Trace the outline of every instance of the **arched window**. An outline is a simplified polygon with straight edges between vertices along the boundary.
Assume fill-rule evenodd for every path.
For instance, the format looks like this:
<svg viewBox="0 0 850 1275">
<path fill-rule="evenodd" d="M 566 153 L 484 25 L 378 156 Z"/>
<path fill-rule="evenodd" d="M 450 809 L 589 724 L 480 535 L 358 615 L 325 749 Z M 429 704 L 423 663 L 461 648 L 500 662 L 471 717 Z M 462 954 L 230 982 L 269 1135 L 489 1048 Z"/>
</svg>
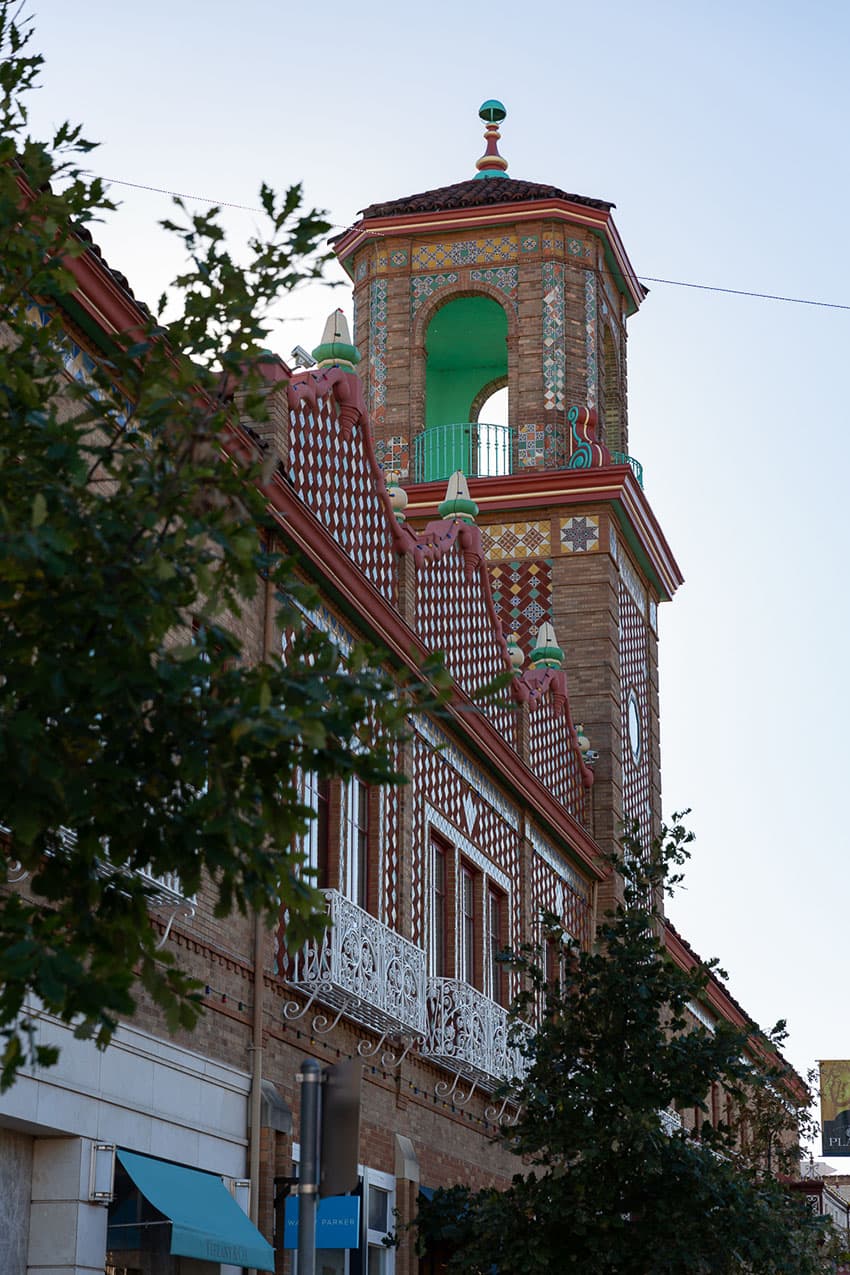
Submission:
<svg viewBox="0 0 850 1275">
<path fill-rule="evenodd" d="M 490 413 L 482 414 L 483 405 L 507 385 L 507 316 L 499 303 L 487 295 L 470 295 L 454 298 L 435 312 L 426 329 L 425 431 L 417 440 L 416 476 L 425 480 L 445 478 L 460 468 L 467 475 L 510 472 L 510 447 L 506 422 L 490 421 Z M 479 431 L 478 421 L 490 428 Z"/>
</svg>

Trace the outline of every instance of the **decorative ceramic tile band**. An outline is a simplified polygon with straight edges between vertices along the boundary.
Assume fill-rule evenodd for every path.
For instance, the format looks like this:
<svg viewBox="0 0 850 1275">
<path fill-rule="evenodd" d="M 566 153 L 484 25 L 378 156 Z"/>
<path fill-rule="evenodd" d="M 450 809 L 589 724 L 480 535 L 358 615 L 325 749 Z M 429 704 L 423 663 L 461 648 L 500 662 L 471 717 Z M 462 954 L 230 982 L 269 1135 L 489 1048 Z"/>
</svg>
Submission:
<svg viewBox="0 0 850 1275">
<path fill-rule="evenodd" d="M 455 271 L 443 274 L 424 275 L 412 278 L 410 282 L 410 304 L 411 318 L 415 315 L 421 305 L 435 293 L 444 288 L 458 283 L 459 276 Z"/>
<path fill-rule="evenodd" d="M 470 280 L 484 282 L 506 294 L 512 302 L 515 310 L 517 305 L 516 298 L 518 287 L 518 268 L 514 267 L 500 267 L 484 269 L 475 269 L 470 272 Z"/>
<path fill-rule="evenodd" d="M 565 411 L 565 318 L 564 267 L 562 263 L 547 261 L 542 265 L 543 299 L 543 347 L 544 407 L 546 411 Z"/>
<path fill-rule="evenodd" d="M 593 271 L 585 270 L 585 336 L 587 379 L 587 407 L 594 407 L 598 400 L 597 322 L 596 278 Z"/>
<path fill-rule="evenodd" d="M 382 415 L 386 405 L 387 351 L 387 281 L 380 279 L 372 282 L 370 290 L 370 349 L 369 353 L 370 371 L 370 408 L 373 415 Z"/>
<path fill-rule="evenodd" d="M 423 244 L 413 249 L 411 268 L 417 270 L 441 269 L 447 267 L 514 260 L 517 255 L 517 237 L 513 235 L 491 237 L 442 243 Z"/>
<path fill-rule="evenodd" d="M 550 524 L 547 520 L 505 524 L 481 525 L 482 541 L 487 558 L 491 560 L 549 556 L 551 552 L 551 541 Z"/>
</svg>

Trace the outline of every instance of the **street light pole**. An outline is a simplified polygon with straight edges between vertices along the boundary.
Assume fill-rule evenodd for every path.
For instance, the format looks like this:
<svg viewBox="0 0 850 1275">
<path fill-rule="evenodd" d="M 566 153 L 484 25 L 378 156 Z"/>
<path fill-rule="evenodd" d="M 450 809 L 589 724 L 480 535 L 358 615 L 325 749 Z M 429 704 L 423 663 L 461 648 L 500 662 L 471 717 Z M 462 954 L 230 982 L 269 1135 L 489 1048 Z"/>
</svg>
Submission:
<svg viewBox="0 0 850 1275">
<path fill-rule="evenodd" d="M 300 1149 L 300 1166 L 298 1188 L 298 1275 L 316 1275 L 316 1217 L 319 1182 L 319 1136 L 322 1074 L 320 1065 L 315 1059 L 303 1059 L 297 1079 L 301 1086 Z"/>
</svg>

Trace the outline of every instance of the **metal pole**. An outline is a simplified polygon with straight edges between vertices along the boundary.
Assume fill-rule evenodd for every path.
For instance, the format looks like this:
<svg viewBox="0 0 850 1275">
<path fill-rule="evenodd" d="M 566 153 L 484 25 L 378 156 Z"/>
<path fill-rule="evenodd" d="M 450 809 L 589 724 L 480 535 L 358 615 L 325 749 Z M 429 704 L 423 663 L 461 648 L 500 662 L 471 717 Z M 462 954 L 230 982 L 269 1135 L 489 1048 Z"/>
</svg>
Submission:
<svg viewBox="0 0 850 1275">
<path fill-rule="evenodd" d="M 320 1177 L 319 1154 L 319 1135 L 322 1073 L 320 1065 L 315 1059 L 303 1059 L 297 1079 L 301 1086 L 300 1123 L 300 1163 L 298 1187 L 299 1210 L 298 1253 L 298 1275 L 316 1275 L 316 1217 L 318 1188 Z"/>
</svg>

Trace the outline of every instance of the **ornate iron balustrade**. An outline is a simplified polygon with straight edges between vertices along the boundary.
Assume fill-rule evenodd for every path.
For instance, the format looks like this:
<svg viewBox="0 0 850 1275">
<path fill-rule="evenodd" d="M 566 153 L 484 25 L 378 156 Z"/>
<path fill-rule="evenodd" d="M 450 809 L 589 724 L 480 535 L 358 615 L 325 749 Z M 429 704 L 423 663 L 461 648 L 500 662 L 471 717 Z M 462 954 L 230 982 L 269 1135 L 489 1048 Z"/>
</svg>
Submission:
<svg viewBox="0 0 850 1275">
<path fill-rule="evenodd" d="M 145 868 L 135 870 L 136 875 L 153 888 L 150 900 L 154 906 L 171 912 L 162 936 L 156 946 L 156 950 L 161 950 L 167 941 L 175 919 L 180 916 L 187 920 L 194 918 L 197 900 L 195 896 L 186 896 L 179 876 L 175 871 L 157 875 Z M 29 877 L 30 873 L 18 860 L 10 860 L 7 873 L 8 884 L 20 884 Z M 71 829 L 59 828 L 59 837 L 65 849 L 73 851 L 77 842 L 77 834 Z M 10 829 L 5 825 L 0 824 L 0 835 L 10 836 Z M 106 867 L 101 864 L 95 866 L 100 875 L 105 875 Z"/>
<path fill-rule="evenodd" d="M 528 1065 L 519 1047 L 511 1041 L 509 1016 L 505 1009 L 468 984 L 449 978 L 431 978 L 428 982 L 428 1032 L 421 1051 L 454 1070 L 463 1072 L 476 1079 L 483 1088 L 494 1088 L 497 1083 L 522 1077 Z"/>
<path fill-rule="evenodd" d="M 162 936 L 156 946 L 157 950 L 161 950 L 167 941 L 175 919 L 179 916 L 186 920 L 190 920 L 195 916 L 197 900 L 195 896 L 186 896 L 179 875 L 174 872 L 155 874 L 145 868 L 137 870 L 137 875 L 154 888 L 155 892 L 152 897 L 153 905 L 171 912 Z"/>
<path fill-rule="evenodd" d="M 338 891 L 333 889 L 324 891 L 331 923 L 320 942 L 307 945 L 291 957 L 287 981 L 309 994 L 310 998 L 331 1006 L 358 1022 L 384 1033 L 393 1031 L 424 1036 L 427 1028 L 427 981 L 425 952 L 359 907 Z"/>
<path fill-rule="evenodd" d="M 643 465 L 637 460 L 624 452 L 614 451 L 610 451 L 611 463 L 617 465 L 628 465 L 632 470 L 642 490 L 644 486 L 643 473 Z"/>
<path fill-rule="evenodd" d="M 447 479 L 459 469 L 468 476 L 487 476 L 510 474 L 513 469 L 513 431 L 509 426 L 479 422 L 462 422 L 428 427 L 414 438 L 414 481 L 419 482 Z"/>
<path fill-rule="evenodd" d="M 662 1110 L 658 1112 L 663 1132 L 670 1136 L 672 1136 L 684 1127 L 680 1114 L 672 1108 Z"/>
</svg>

